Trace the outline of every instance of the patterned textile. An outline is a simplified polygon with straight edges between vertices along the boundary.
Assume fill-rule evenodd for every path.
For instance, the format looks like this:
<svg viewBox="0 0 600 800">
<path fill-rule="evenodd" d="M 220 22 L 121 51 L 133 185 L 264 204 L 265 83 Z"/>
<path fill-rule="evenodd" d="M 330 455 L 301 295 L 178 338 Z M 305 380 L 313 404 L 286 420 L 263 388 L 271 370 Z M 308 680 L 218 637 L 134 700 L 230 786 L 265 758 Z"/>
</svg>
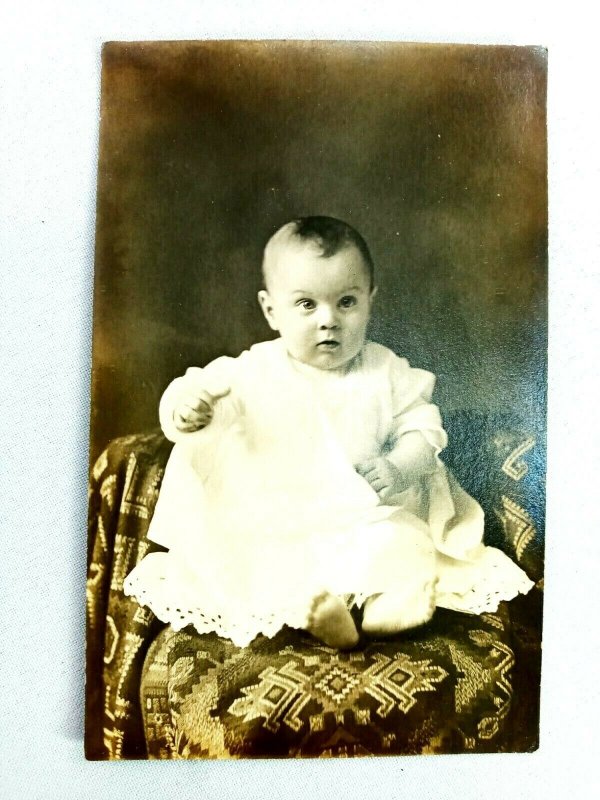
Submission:
<svg viewBox="0 0 600 800">
<path fill-rule="evenodd" d="M 138 697 L 141 668 L 149 645 L 163 626 L 151 612 L 123 594 L 123 579 L 147 552 L 160 549 L 145 538 L 171 445 L 159 432 L 147 435 L 132 436 L 116 440 L 102 453 L 92 470 L 89 503 L 88 544 L 86 689 L 86 757 L 90 759 L 146 758 L 146 752 Z"/>
<path fill-rule="evenodd" d="M 343 653 L 324 646 L 297 631 L 285 629 L 272 639 L 260 637 L 243 650 L 214 635 L 200 636 L 188 630 L 176 633 L 167 627 L 154 643 L 142 677 L 142 704 L 150 758 L 202 758 L 304 756 L 340 756 L 499 751 L 504 745 L 502 734 L 511 708 L 514 656 L 509 640 L 506 608 L 497 614 L 470 616 L 439 610 L 431 624 L 407 637 L 365 643 L 354 651 Z"/>
<path fill-rule="evenodd" d="M 526 571 L 533 581 L 543 580 L 544 535 L 545 521 L 545 443 L 541 433 L 528 430 L 518 418 L 509 414 L 485 415 L 473 412 L 455 412 L 446 422 L 450 445 L 443 453 L 444 462 L 456 475 L 464 489 L 479 501 L 486 513 L 486 544 L 501 548 Z"/>
<path fill-rule="evenodd" d="M 121 590 L 125 575 L 151 550 L 160 549 L 145 538 L 171 446 L 159 432 L 115 440 L 93 467 L 90 486 L 86 714 L 86 756 L 91 759 L 268 756 L 521 750 L 535 749 L 537 740 L 541 622 L 541 592 L 519 598 L 493 615 L 469 616 L 438 610 L 429 625 L 409 635 L 363 645 L 348 654 L 333 651 L 300 632 L 284 629 L 272 640 L 259 638 L 244 650 L 213 635 L 200 636 L 187 629 L 176 634 Z M 501 546 L 538 581 L 542 572 L 543 472 L 530 468 L 533 447 L 513 419 L 458 415 L 445 422 L 454 446 L 446 452 L 446 460 L 464 486 L 482 503 L 489 521 L 489 543 Z M 519 701 L 512 701 L 516 679 Z M 469 429 L 468 440 L 459 435 Z"/>
</svg>

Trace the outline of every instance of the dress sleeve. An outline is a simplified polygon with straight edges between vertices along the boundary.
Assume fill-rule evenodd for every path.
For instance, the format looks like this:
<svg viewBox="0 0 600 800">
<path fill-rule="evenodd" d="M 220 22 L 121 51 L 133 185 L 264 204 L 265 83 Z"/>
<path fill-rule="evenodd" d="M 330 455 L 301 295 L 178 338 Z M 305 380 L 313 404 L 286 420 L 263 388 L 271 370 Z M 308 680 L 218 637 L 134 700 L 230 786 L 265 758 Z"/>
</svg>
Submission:
<svg viewBox="0 0 600 800">
<path fill-rule="evenodd" d="M 437 457 L 447 444 L 447 435 L 443 427 L 441 416 L 438 407 L 431 400 L 436 378 L 431 372 L 411 367 L 407 360 L 394 356 L 390 366 L 390 373 L 392 388 L 392 404 L 393 426 L 389 443 L 392 449 L 404 434 L 414 431 L 419 431 L 433 448 Z"/>
<path fill-rule="evenodd" d="M 204 368 L 190 367 L 183 376 L 177 378 L 171 382 L 163 394 L 159 406 L 159 418 L 161 427 L 166 437 L 173 442 L 179 441 L 188 435 L 177 430 L 173 420 L 175 409 L 182 394 L 187 392 L 202 391 L 217 395 L 231 389 L 235 381 L 238 363 L 238 359 L 222 356 L 211 362 Z"/>
</svg>

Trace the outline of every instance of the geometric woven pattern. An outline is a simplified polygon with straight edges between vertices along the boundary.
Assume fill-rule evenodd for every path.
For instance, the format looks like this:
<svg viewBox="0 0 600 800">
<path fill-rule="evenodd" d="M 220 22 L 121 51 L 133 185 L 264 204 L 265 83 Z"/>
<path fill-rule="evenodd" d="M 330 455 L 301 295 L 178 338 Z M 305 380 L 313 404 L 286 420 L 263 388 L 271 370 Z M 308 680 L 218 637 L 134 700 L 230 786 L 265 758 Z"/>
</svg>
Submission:
<svg viewBox="0 0 600 800">
<path fill-rule="evenodd" d="M 504 461 L 501 468 L 503 472 L 515 481 L 519 481 L 528 473 L 528 466 L 525 460 L 523 460 L 523 456 L 535 446 L 535 438 L 531 436 L 527 436 L 511 451 Z"/>
<path fill-rule="evenodd" d="M 364 640 L 351 652 L 339 652 L 323 646 L 307 634 L 285 628 L 272 639 L 259 637 L 243 650 L 213 634 L 201 636 L 189 628 L 175 633 L 123 592 L 123 579 L 148 552 L 161 549 L 146 538 L 171 446 L 159 432 L 116 439 L 99 458 L 92 471 L 90 486 L 87 603 L 86 757 L 93 759 L 174 758 L 228 758 L 246 756 L 323 756 L 480 751 L 520 751 L 537 747 L 541 613 L 541 592 L 535 590 L 500 607 L 497 613 L 470 616 L 438 609 L 430 623 L 419 630 L 387 640 Z M 537 581 L 543 574 L 543 465 L 537 445 L 530 448 L 528 435 L 505 414 L 497 419 L 460 412 L 445 420 L 451 443 L 443 456 L 461 483 L 485 507 L 488 542 L 502 548 Z"/>
<path fill-rule="evenodd" d="M 86 677 L 86 757 L 93 759 L 146 758 L 138 696 L 140 673 L 149 645 L 163 626 L 148 609 L 143 608 L 123 593 L 123 579 L 146 553 L 160 548 L 148 542 L 145 536 L 171 446 L 160 434 L 125 437 L 116 441 L 101 455 L 92 471 L 89 499 Z"/>
<path fill-rule="evenodd" d="M 430 624 L 409 636 L 364 643 L 354 651 L 341 652 L 325 647 L 301 632 L 285 629 L 272 639 L 259 638 L 242 650 L 215 635 L 200 635 L 190 630 L 175 632 L 168 628 L 161 633 L 148 657 L 142 679 L 142 702 L 150 758 L 219 758 L 276 756 L 351 756 L 434 752 L 497 751 L 505 747 L 507 723 L 512 707 L 512 672 L 514 657 L 507 633 L 506 609 L 498 613 L 477 617 L 439 610 Z M 519 743 L 511 742 L 511 749 L 519 749 Z"/>
<path fill-rule="evenodd" d="M 293 658 L 278 669 L 269 666 L 258 675 L 259 683 L 241 689 L 243 696 L 234 701 L 228 711 L 248 722 L 258 718 L 262 719 L 264 728 L 275 733 L 283 723 L 295 732 L 302 728 L 301 712 L 313 699 L 320 705 L 321 713 L 309 716 L 310 730 L 322 730 L 324 714 L 333 714 L 337 722 L 343 724 L 345 713 L 354 713 L 361 695 L 368 694 L 380 703 L 374 713 L 383 719 L 396 708 L 406 713 L 416 702 L 416 693 L 430 690 L 448 674 L 440 667 L 431 665 L 429 661 L 413 662 L 404 653 L 398 653 L 393 659 L 378 653 L 373 664 L 362 670 L 365 654 L 359 651 L 354 659 L 345 659 L 336 653 L 327 658 L 315 661 L 314 656 L 303 657 L 304 667 L 317 666 L 315 670 L 296 668 L 296 662 Z M 359 724 L 370 724 L 370 712 L 359 716 Z"/>
<path fill-rule="evenodd" d="M 526 548 L 534 538 L 536 533 L 533 521 L 526 511 L 510 498 L 502 494 L 500 502 L 500 508 L 497 514 L 503 525 L 507 539 L 512 544 L 517 558 L 522 559 Z"/>
</svg>

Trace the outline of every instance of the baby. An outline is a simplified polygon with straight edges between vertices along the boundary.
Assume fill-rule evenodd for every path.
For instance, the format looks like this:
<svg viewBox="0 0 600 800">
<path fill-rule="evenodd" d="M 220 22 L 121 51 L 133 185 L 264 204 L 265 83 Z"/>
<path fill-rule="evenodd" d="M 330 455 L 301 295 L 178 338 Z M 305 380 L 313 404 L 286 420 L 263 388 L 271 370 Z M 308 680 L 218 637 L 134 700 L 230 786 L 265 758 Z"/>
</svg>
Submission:
<svg viewBox="0 0 600 800">
<path fill-rule="evenodd" d="M 353 602 L 362 606 L 361 630 L 368 635 L 392 635 L 429 621 L 437 604 L 468 611 L 493 610 L 497 603 L 531 587 L 524 573 L 500 552 L 483 546 L 483 512 L 457 484 L 438 458 L 447 441 L 437 407 L 431 401 L 435 377 L 365 338 L 376 291 L 373 262 L 365 241 L 350 225 L 330 217 L 307 217 L 285 224 L 266 244 L 263 263 L 264 288 L 257 295 L 263 314 L 279 338 L 255 345 L 236 359 L 223 357 L 201 369 L 191 368 L 167 388 L 159 408 L 164 435 L 175 442 L 148 537 L 169 548 L 169 552 L 147 555 L 126 580 L 125 589 L 176 628 L 192 623 L 200 632 L 213 630 L 243 646 L 260 632 L 271 636 L 285 624 L 305 629 L 330 647 L 351 648 L 360 636 L 348 606 Z"/>
</svg>

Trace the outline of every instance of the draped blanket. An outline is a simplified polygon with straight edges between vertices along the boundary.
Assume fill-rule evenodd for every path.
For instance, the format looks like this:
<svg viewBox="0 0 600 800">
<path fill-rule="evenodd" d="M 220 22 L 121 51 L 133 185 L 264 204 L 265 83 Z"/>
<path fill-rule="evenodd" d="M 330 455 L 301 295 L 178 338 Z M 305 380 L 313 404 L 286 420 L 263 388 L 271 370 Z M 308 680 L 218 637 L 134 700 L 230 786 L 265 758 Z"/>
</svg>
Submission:
<svg viewBox="0 0 600 800">
<path fill-rule="evenodd" d="M 324 756 L 475 751 L 524 751 L 537 747 L 541 621 L 541 593 L 538 589 L 501 607 L 496 614 L 465 615 L 439 609 L 431 622 L 417 631 L 387 640 L 361 642 L 356 650 L 342 654 L 289 627 L 270 640 L 259 636 L 247 649 L 213 635 L 199 635 L 188 629 L 176 633 L 123 593 L 123 579 L 147 553 L 162 549 L 145 538 L 171 447 L 159 432 L 115 440 L 95 463 L 90 482 L 87 618 L 86 757 L 93 759 L 170 758 L 262 756 Z M 543 461 L 534 438 L 509 417 L 492 418 L 461 414 L 447 421 L 451 445 L 444 459 L 486 511 L 487 542 L 503 549 L 542 587 Z"/>
</svg>

